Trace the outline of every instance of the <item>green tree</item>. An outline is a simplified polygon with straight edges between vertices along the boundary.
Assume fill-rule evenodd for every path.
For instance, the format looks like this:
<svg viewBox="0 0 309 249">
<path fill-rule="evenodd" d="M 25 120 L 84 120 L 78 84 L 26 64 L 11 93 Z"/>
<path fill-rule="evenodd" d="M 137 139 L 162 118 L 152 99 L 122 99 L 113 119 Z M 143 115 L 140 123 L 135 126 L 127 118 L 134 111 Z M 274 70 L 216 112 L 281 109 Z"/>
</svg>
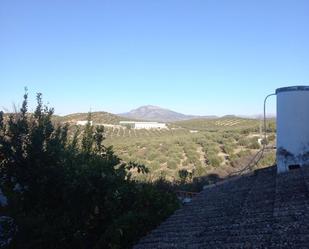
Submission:
<svg viewBox="0 0 309 249">
<path fill-rule="evenodd" d="M 41 93 L 37 95 L 37 106 L 34 113 L 28 113 L 27 106 L 28 96 L 26 92 L 20 112 L 12 114 L 5 121 L 4 114 L 0 111 L 0 188 L 8 199 L 8 205 L 3 212 L 14 220 L 18 228 L 18 232 L 11 242 L 11 248 L 54 248 L 129 248 L 138 238 L 157 225 L 163 219 L 172 213 L 178 206 L 177 198 L 171 191 L 167 191 L 156 184 L 142 184 L 131 180 L 131 171 L 136 171 L 145 175 L 149 170 L 144 166 L 133 162 L 125 163 L 113 152 L 112 147 L 105 147 L 103 143 L 105 135 L 103 127 L 95 127 L 90 124 L 91 115 L 89 114 L 89 121 L 84 130 L 77 129 L 70 140 L 68 133 L 71 128 L 67 125 L 54 125 L 51 120 L 54 110 L 43 105 Z"/>
</svg>

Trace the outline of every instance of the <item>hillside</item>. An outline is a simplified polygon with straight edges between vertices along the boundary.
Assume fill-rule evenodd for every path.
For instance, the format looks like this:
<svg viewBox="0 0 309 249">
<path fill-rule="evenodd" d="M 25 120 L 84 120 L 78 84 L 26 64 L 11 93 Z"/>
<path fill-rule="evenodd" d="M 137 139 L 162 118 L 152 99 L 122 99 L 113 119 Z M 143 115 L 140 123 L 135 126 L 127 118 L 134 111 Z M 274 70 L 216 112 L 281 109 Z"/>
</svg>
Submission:
<svg viewBox="0 0 309 249">
<path fill-rule="evenodd" d="M 149 105 L 145 106 L 142 106 L 129 112 L 120 114 L 118 115 L 120 116 L 128 118 L 139 119 L 151 121 L 166 122 L 172 122 L 184 120 L 187 120 L 199 117 L 200 116 L 188 115 L 187 115 L 180 113 L 167 109 L 155 106 Z M 209 116 L 212 117 L 214 116 Z"/>
<path fill-rule="evenodd" d="M 133 119 L 124 118 L 117 115 L 106 112 L 92 112 L 91 115 L 91 119 L 94 123 L 101 124 L 115 124 L 113 125 L 119 124 L 120 121 L 128 120 L 132 120 L 133 122 Z M 87 120 L 88 114 L 89 113 L 73 113 L 75 114 L 71 114 L 64 116 L 54 116 L 54 120 L 56 121 L 63 122 L 74 123 L 77 121 L 83 120 Z"/>
<path fill-rule="evenodd" d="M 174 125 L 177 126 L 188 129 L 193 130 L 206 131 L 229 130 L 233 130 L 238 129 L 236 130 L 252 129 L 259 130 L 261 125 L 262 125 L 262 121 L 258 119 L 238 118 L 240 117 L 232 116 L 226 116 L 224 117 L 212 119 L 203 119 L 205 118 L 194 119 L 183 121 L 174 122 Z M 267 123 L 267 125 L 274 129 L 275 126 L 275 120 L 273 119 L 269 119 Z"/>
<path fill-rule="evenodd" d="M 105 126 L 105 135 L 106 139 L 103 143 L 107 146 L 113 146 L 115 153 L 126 162 L 134 161 L 145 165 L 150 171 L 148 175 L 138 175 L 139 180 L 147 180 L 156 179 L 163 177 L 171 181 L 179 179 L 179 170 L 186 170 L 193 173 L 193 177 L 207 177 L 215 174 L 222 178 L 246 165 L 261 146 L 258 142 L 260 136 L 260 121 L 255 119 L 249 119 L 233 117 L 227 117 L 212 119 L 195 119 L 175 122 L 170 124 L 169 129 L 155 130 L 157 129 L 144 130 L 146 129 L 137 130 L 119 126 L 119 121 L 129 119 L 105 112 L 94 112 L 91 117 L 95 124 L 111 124 L 114 126 Z M 64 116 L 53 116 L 54 120 L 62 123 L 66 122 L 74 124 L 79 120 L 86 120 L 89 113 L 76 113 Z M 262 167 L 273 163 L 275 155 L 271 149 L 257 167 Z M 273 119 L 268 122 L 269 134 L 269 140 L 273 145 L 275 142 L 275 123 Z M 74 133 L 77 129 L 75 125 L 71 125 L 69 131 L 69 135 L 72 139 Z"/>
<path fill-rule="evenodd" d="M 112 124 L 116 126 L 105 126 L 105 135 L 106 139 L 104 143 L 107 146 L 113 146 L 115 153 L 126 162 L 134 161 L 144 165 L 150 170 L 149 174 L 145 175 L 138 175 L 138 180 L 146 181 L 163 177 L 170 181 L 179 180 L 179 170 L 186 170 L 193 173 L 193 177 L 202 177 L 207 181 L 214 181 L 207 176 L 216 175 L 220 178 L 226 177 L 232 172 L 244 167 L 261 147 L 258 141 L 261 136 L 260 131 L 261 121 L 256 119 L 239 118 L 234 116 L 228 116 L 220 118 L 210 119 L 195 119 L 175 122 L 170 124 L 168 129 L 164 129 L 160 130 L 154 129 L 147 130 L 143 129 L 139 130 L 131 129 L 117 125 L 119 121 L 129 119 L 104 112 L 93 112 L 92 117 L 93 123 L 108 124 Z M 78 113 L 60 117 L 56 117 L 63 122 L 70 122 L 74 123 L 78 120 L 86 120 L 88 113 Z M 258 168 L 273 164 L 275 156 L 274 150 L 269 150 L 265 155 L 264 159 L 258 164 Z M 269 141 L 273 146 L 275 142 L 275 124 L 274 120 L 268 121 L 269 137 Z M 71 126 L 69 135 L 72 135 L 76 129 L 76 126 Z"/>
<path fill-rule="evenodd" d="M 116 153 L 125 161 L 134 161 L 146 165 L 150 171 L 148 175 L 142 176 L 149 180 L 164 177 L 169 180 L 179 179 L 178 171 L 184 169 L 193 172 L 193 177 L 209 176 L 213 174 L 223 177 L 234 171 L 244 167 L 253 156 L 261 147 L 257 140 L 262 137 L 259 132 L 260 124 L 258 120 L 250 120 L 237 118 L 232 120 L 228 119 L 205 120 L 193 121 L 193 125 L 188 121 L 183 122 L 192 126 L 184 127 L 180 127 L 173 124 L 171 129 L 158 130 L 154 129 L 146 130 L 144 129 L 140 130 L 128 129 L 124 127 L 106 127 L 106 137 L 105 144 L 113 147 Z M 270 165 L 274 162 L 275 155 L 273 150 L 269 150 L 265 155 L 264 159 L 259 163 L 258 167 Z M 268 139 L 271 145 L 275 145 L 275 128 L 271 122 Z"/>
</svg>

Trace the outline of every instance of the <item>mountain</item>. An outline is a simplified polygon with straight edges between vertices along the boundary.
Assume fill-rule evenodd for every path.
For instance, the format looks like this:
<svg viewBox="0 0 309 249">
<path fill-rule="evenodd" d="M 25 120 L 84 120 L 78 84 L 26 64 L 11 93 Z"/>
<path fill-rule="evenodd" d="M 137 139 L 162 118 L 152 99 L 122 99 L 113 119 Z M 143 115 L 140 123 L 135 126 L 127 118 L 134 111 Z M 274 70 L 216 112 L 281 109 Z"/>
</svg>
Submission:
<svg viewBox="0 0 309 249">
<path fill-rule="evenodd" d="M 177 121 L 188 120 L 196 118 L 201 118 L 203 116 L 187 115 L 180 113 L 167 109 L 159 107 L 158 106 L 146 105 L 147 106 L 142 106 L 138 108 L 126 113 L 118 114 L 119 116 L 128 118 L 145 120 L 149 121 L 166 122 L 173 122 Z M 205 116 L 202 118 L 204 118 L 212 118 L 216 116 Z"/>
</svg>

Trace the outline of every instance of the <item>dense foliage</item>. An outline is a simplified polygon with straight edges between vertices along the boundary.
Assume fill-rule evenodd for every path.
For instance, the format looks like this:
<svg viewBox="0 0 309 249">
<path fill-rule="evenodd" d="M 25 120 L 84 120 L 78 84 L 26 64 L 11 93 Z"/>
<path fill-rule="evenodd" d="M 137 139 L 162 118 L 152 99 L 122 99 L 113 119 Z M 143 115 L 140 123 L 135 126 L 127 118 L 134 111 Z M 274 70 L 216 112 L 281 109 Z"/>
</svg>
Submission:
<svg viewBox="0 0 309 249">
<path fill-rule="evenodd" d="M 51 120 L 53 109 L 43 106 L 40 93 L 37 97 L 38 104 L 34 113 L 29 115 L 27 108 L 27 94 L 25 94 L 21 111 L 6 118 L 0 111 L 0 187 L 7 200 L 7 205 L 0 208 L 1 215 L 13 218 L 18 229 L 10 245 L 11 248 L 75 248 L 130 248 L 136 240 L 154 227 L 175 210 L 178 205 L 177 199 L 162 182 L 149 184 L 136 182 L 131 179 L 131 172 L 147 173 L 147 169 L 142 165 L 134 163 L 124 163 L 113 153 L 112 148 L 103 145 L 104 135 L 104 128 L 99 126 L 95 127 L 88 124 L 82 132 L 76 131 L 72 136 L 68 135 L 68 125 L 54 125 Z"/>
</svg>

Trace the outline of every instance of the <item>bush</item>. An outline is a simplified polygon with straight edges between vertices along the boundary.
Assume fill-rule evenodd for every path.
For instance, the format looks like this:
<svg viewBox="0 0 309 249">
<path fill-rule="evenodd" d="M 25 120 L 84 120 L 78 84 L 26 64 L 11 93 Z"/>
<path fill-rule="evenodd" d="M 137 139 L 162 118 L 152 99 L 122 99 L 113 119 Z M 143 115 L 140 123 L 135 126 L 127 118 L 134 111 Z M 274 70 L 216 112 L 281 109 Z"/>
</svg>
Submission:
<svg viewBox="0 0 309 249">
<path fill-rule="evenodd" d="M 0 115 L 0 188 L 8 199 L 8 206 L 3 210 L 7 216 L 13 218 L 18 227 L 18 233 L 11 243 L 11 247 L 27 249 L 34 248 L 129 248 L 137 241 L 139 237 L 155 227 L 178 207 L 178 200 L 174 194 L 154 184 L 140 184 L 130 179 L 132 170 L 145 175 L 148 171 L 146 167 L 132 162 L 124 163 L 113 153 L 112 148 L 103 146 L 104 134 L 104 127 L 93 127 L 89 121 L 80 135 L 78 131 L 69 139 L 67 125 L 55 127 L 51 120 L 54 110 L 43 106 L 40 93 L 37 98 L 38 104 L 34 114 L 27 113 L 27 94 L 25 94 L 23 104 L 20 112 L 9 116 L 8 121 L 4 121 L 2 111 Z"/>
<path fill-rule="evenodd" d="M 194 172 L 194 176 L 196 177 L 200 177 L 206 175 L 207 171 L 206 167 L 201 165 L 198 165 L 195 170 Z"/>
<path fill-rule="evenodd" d="M 233 154 L 234 150 L 233 145 L 228 143 L 225 143 L 222 147 L 223 152 L 229 155 Z"/>
<path fill-rule="evenodd" d="M 178 165 L 176 161 L 169 160 L 167 163 L 167 168 L 174 170 L 178 168 Z"/>
<path fill-rule="evenodd" d="M 185 169 L 182 169 L 178 171 L 178 175 L 180 179 L 181 183 L 184 183 L 192 179 L 192 176 L 193 174 Z"/>
<path fill-rule="evenodd" d="M 220 166 L 222 162 L 222 158 L 217 155 L 213 154 L 209 154 L 208 156 L 207 154 L 207 163 L 212 166 L 215 167 L 216 167 Z"/>
<path fill-rule="evenodd" d="M 247 138 L 242 138 L 238 140 L 238 145 L 242 146 L 247 147 L 250 145 L 250 140 Z"/>
<path fill-rule="evenodd" d="M 276 139 L 276 135 L 274 134 L 272 134 L 267 137 L 268 141 L 272 142 L 273 141 Z"/>
<path fill-rule="evenodd" d="M 161 164 L 166 163 L 168 159 L 164 156 L 162 155 L 160 155 L 157 159 L 157 161 Z"/>
<path fill-rule="evenodd" d="M 146 156 L 149 161 L 154 161 L 158 156 L 159 155 L 155 153 L 157 152 L 150 152 L 152 153 L 148 153 Z"/>
<path fill-rule="evenodd" d="M 260 145 L 258 141 L 258 138 L 253 137 L 255 138 L 250 139 L 250 143 L 248 147 L 250 149 L 260 149 L 261 146 Z"/>
<path fill-rule="evenodd" d="M 265 154 L 261 160 L 259 161 L 258 166 L 261 167 L 271 166 L 275 164 L 276 162 L 276 153 L 274 152 L 270 152 L 266 154 Z"/>
<path fill-rule="evenodd" d="M 151 165 L 151 170 L 152 172 L 156 170 L 160 169 L 160 167 L 161 167 L 159 163 L 155 161 L 153 161 L 152 163 L 151 161 L 150 167 Z"/>
<path fill-rule="evenodd" d="M 230 161 L 231 166 L 240 168 L 239 167 L 240 165 L 244 165 L 249 163 L 249 162 L 253 157 L 254 156 L 251 152 L 250 150 L 243 150 L 235 154 L 231 155 L 229 159 Z"/>
</svg>

